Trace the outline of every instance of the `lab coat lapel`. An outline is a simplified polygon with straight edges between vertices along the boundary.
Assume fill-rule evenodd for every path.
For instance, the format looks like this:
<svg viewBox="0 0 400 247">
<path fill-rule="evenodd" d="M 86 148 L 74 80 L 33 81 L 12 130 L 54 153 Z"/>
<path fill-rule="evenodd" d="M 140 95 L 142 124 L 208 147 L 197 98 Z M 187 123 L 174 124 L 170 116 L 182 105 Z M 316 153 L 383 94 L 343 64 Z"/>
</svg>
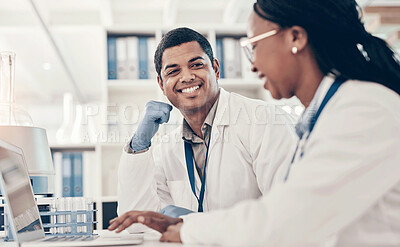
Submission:
<svg viewBox="0 0 400 247">
<path fill-rule="evenodd" d="M 219 101 L 216 112 L 215 118 L 213 124 L 212 133 L 209 151 L 209 157 L 211 156 L 213 149 L 217 143 L 221 144 L 223 141 L 223 135 L 224 131 L 223 130 L 224 126 L 229 125 L 230 107 L 229 105 L 230 93 L 221 88 L 220 89 L 220 96 Z"/>
<path fill-rule="evenodd" d="M 211 133 L 211 138 L 209 150 L 208 155 L 208 162 L 206 172 L 207 172 L 206 177 L 206 183 L 207 185 L 207 180 L 209 176 L 210 166 L 212 166 L 215 159 L 216 155 L 220 155 L 213 152 L 216 146 L 220 145 L 219 146 L 223 145 L 223 141 L 224 129 L 226 125 L 229 125 L 229 117 L 230 109 L 229 105 L 230 93 L 221 88 L 220 89 L 220 96 L 215 116 Z M 203 208 L 206 213 L 209 209 L 208 208 L 207 191 L 206 187 L 203 203 Z M 196 192 L 198 196 L 200 194 L 201 184 L 200 178 L 197 174 L 196 179 Z"/>
</svg>

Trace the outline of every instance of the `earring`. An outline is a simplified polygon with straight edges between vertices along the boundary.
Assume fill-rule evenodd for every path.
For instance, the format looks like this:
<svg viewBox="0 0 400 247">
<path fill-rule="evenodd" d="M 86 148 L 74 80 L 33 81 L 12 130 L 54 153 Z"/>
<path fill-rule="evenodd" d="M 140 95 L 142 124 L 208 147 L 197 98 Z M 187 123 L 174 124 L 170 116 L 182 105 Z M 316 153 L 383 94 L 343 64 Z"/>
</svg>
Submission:
<svg viewBox="0 0 400 247">
<path fill-rule="evenodd" d="M 292 47 L 292 51 L 291 49 L 292 53 L 293 54 L 297 54 L 298 50 L 297 47 Z"/>
</svg>

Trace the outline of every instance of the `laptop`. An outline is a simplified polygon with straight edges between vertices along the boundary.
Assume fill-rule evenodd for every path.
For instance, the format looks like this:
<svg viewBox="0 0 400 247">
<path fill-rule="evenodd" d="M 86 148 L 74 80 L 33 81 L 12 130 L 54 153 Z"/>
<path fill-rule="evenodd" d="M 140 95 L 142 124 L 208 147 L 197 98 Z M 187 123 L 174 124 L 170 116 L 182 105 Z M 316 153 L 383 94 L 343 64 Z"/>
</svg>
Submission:
<svg viewBox="0 0 400 247">
<path fill-rule="evenodd" d="M 137 245 L 143 242 L 143 235 L 128 235 L 106 234 L 109 236 L 58 237 L 51 236 L 45 237 L 44 229 L 36 202 L 35 201 L 33 192 L 29 177 L 25 160 L 22 150 L 15 146 L 0 140 L 0 180 L 1 190 L 6 202 L 8 218 L 12 234 L 16 243 L 22 246 L 108 246 Z"/>
</svg>

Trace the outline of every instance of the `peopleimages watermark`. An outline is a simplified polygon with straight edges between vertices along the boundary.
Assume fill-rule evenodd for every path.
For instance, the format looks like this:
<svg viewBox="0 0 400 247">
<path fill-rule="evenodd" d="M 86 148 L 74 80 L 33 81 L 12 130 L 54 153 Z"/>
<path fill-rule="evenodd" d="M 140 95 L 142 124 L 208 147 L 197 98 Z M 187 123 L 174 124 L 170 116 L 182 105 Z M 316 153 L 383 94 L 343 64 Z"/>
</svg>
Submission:
<svg viewBox="0 0 400 247">
<path fill-rule="evenodd" d="M 146 112 L 145 105 L 135 104 L 109 104 L 105 106 L 96 104 L 88 104 L 83 106 L 83 111 L 81 121 L 79 124 L 80 128 L 80 138 L 82 143 L 125 143 L 129 141 Z M 288 125 L 292 127 L 295 125 L 299 116 L 299 109 L 305 109 L 300 105 L 293 105 L 263 102 L 261 101 L 254 106 L 250 107 L 246 104 L 238 104 L 238 107 L 232 108 L 227 105 L 219 105 L 214 120 L 214 125 L 223 122 L 228 125 L 235 125 L 239 124 L 248 128 L 255 125 Z M 169 122 L 160 126 L 159 132 L 153 139 L 157 142 L 165 142 L 178 140 L 181 136 L 172 137 L 171 135 L 167 136 L 165 135 L 177 128 L 181 127 L 183 122 L 183 118 L 179 111 L 175 108 L 171 114 Z M 221 136 L 220 138 L 223 142 L 225 137 Z"/>
</svg>

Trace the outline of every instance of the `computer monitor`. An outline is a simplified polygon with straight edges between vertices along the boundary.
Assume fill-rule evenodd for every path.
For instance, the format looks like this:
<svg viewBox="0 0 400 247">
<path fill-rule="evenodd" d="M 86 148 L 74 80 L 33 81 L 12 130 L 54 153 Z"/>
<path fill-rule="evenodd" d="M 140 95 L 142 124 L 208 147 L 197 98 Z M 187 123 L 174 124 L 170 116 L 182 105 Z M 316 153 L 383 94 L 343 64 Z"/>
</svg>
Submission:
<svg viewBox="0 0 400 247">
<path fill-rule="evenodd" d="M 1 189 L 6 202 L 6 212 L 8 215 L 8 220 L 14 238 L 18 243 L 39 239 L 44 237 L 44 231 L 37 205 L 35 201 L 33 192 L 27 170 L 27 167 L 22 150 L 15 146 L 0 140 L 0 181 Z"/>
</svg>

